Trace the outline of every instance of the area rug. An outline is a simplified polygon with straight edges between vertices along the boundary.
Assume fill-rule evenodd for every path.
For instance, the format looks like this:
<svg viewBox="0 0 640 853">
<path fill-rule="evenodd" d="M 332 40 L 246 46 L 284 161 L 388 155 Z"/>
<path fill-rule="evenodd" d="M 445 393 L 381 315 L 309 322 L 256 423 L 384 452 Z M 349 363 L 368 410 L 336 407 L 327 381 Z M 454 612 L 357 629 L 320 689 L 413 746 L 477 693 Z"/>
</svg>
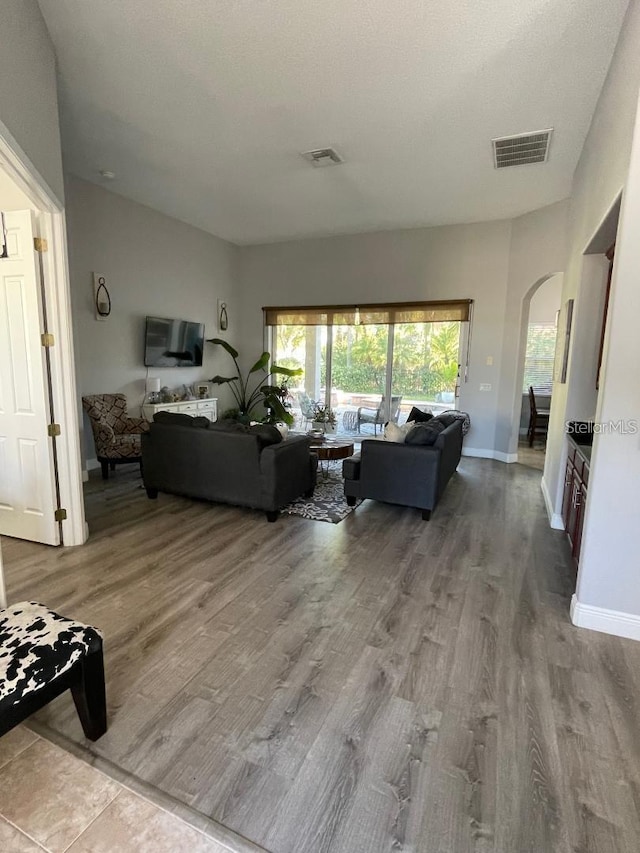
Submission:
<svg viewBox="0 0 640 853">
<path fill-rule="evenodd" d="M 330 470 L 326 480 L 319 471 L 313 497 L 309 499 L 301 496 L 283 508 L 282 512 L 303 517 L 308 519 L 333 523 L 339 523 L 357 507 L 348 505 L 344 493 L 344 481 L 339 473 Z M 356 505 L 361 502 L 358 498 Z"/>
</svg>

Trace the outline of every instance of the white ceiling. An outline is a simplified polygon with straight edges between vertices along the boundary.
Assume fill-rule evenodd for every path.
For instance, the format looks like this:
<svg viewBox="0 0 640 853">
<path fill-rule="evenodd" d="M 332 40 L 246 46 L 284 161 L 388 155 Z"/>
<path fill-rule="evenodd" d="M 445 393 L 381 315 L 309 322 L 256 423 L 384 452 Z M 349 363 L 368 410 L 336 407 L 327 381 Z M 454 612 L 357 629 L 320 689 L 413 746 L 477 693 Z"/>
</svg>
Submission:
<svg viewBox="0 0 640 853">
<path fill-rule="evenodd" d="M 232 241 L 253 243 L 298 237 L 483 220 L 514 216 L 566 197 L 629 0 L 329 0 L 39 0 L 58 54 L 63 141 L 67 170 L 100 184 L 99 169 L 113 170 L 118 176 L 107 188 Z M 554 127 L 549 163 L 495 171 L 492 160 L 491 137 Z M 347 161 L 334 168 L 314 169 L 299 153 L 332 144 Z"/>
</svg>

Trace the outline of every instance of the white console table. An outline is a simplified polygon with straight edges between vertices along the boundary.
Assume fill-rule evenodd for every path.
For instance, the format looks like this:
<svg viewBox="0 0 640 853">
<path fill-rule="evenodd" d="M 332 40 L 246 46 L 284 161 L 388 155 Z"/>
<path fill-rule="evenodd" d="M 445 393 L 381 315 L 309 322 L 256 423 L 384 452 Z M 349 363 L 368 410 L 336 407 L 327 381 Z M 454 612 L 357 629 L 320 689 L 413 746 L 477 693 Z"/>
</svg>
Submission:
<svg viewBox="0 0 640 853">
<path fill-rule="evenodd" d="M 191 416 L 203 416 L 207 418 L 211 421 L 217 421 L 217 398 L 205 398 L 196 400 L 162 403 L 147 403 L 142 408 L 143 417 L 147 420 L 152 422 L 155 414 L 161 411 L 174 412 L 187 414 Z"/>
</svg>

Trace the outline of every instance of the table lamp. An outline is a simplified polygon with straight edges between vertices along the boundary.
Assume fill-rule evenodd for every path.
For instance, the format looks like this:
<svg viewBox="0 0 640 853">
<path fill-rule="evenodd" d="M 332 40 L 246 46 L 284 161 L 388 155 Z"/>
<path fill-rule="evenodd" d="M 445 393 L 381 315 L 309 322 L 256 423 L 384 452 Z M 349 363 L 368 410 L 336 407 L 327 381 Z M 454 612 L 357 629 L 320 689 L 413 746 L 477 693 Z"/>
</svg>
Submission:
<svg viewBox="0 0 640 853">
<path fill-rule="evenodd" d="M 158 398 L 161 386 L 160 378 L 147 378 L 146 389 L 149 403 L 155 403 L 160 402 Z"/>
</svg>

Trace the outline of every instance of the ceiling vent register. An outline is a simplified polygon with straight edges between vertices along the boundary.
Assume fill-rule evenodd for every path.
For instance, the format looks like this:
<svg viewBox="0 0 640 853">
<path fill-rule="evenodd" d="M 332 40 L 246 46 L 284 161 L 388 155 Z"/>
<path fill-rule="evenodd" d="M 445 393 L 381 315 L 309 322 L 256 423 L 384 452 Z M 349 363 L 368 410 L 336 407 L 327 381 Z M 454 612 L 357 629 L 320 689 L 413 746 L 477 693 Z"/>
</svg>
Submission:
<svg viewBox="0 0 640 853">
<path fill-rule="evenodd" d="M 547 161 L 549 153 L 550 140 L 553 129 L 549 129 L 506 137 L 492 139 L 495 168 L 500 169 L 513 166 L 543 163 Z"/>
<path fill-rule="evenodd" d="M 325 148 L 308 151 L 303 153 L 302 156 L 315 167 L 324 167 L 342 164 L 344 160 L 334 148 Z"/>
</svg>

